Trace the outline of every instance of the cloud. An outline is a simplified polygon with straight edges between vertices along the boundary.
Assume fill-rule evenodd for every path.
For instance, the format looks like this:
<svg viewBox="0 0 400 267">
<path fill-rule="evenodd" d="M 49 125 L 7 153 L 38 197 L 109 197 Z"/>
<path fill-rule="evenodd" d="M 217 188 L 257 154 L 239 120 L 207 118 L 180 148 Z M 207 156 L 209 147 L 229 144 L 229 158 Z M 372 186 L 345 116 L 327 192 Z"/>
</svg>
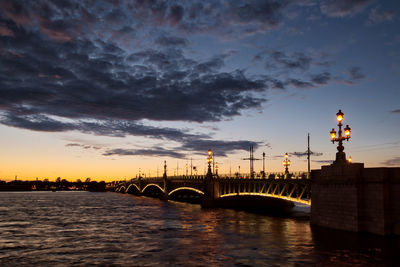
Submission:
<svg viewBox="0 0 400 267">
<path fill-rule="evenodd" d="M 313 160 L 313 162 L 324 164 L 331 164 L 335 161 L 333 160 Z"/>
<path fill-rule="evenodd" d="M 313 75 L 312 74 L 311 79 L 315 84 L 322 85 L 327 85 L 329 81 L 331 78 L 331 74 L 328 72 L 324 72 L 319 74 Z"/>
<path fill-rule="evenodd" d="M 28 32 L 11 24 L 16 38 L 0 36 L 0 43 L 4 50 L 10 53 L 2 58 L 0 65 L 4 71 L 0 75 L 1 109 L 15 114 L 23 109 L 27 114 L 45 116 L 52 115 L 71 119 L 126 120 L 135 121 L 144 119 L 170 121 L 218 121 L 238 115 L 244 110 L 259 107 L 266 100 L 252 93 L 263 92 L 268 88 L 263 79 L 248 76 L 241 70 L 222 72 L 226 55 L 217 55 L 208 60 L 198 61 L 185 57 L 182 50 L 178 49 L 155 50 L 147 49 L 128 55 L 116 45 L 100 41 L 78 40 L 65 43 L 49 42 L 33 32 Z M 21 53 L 21 57 L 13 56 L 12 52 Z"/>
<path fill-rule="evenodd" d="M 378 8 L 372 8 L 369 15 L 368 19 L 368 23 L 372 24 L 376 24 L 385 22 L 389 22 L 393 21 L 395 17 L 395 13 L 391 11 L 379 11 Z"/>
<path fill-rule="evenodd" d="M 100 147 L 94 147 L 90 145 L 86 145 L 77 143 L 69 143 L 64 146 L 69 147 L 80 147 L 84 149 L 100 149 Z"/>
<path fill-rule="evenodd" d="M 327 16 L 332 17 L 345 17 L 352 16 L 363 11 L 367 5 L 371 3 L 373 1 L 371 0 L 325 0 L 320 3 L 320 5 L 321 13 Z"/>
<path fill-rule="evenodd" d="M 179 152 L 174 151 L 165 149 L 160 147 L 156 147 L 158 148 L 144 149 L 122 149 L 120 148 L 107 150 L 107 151 L 102 154 L 105 156 L 115 156 L 113 155 L 122 156 L 147 156 L 164 157 L 183 158 L 186 156 L 185 155 Z"/>
<path fill-rule="evenodd" d="M 185 39 L 180 37 L 174 36 L 161 36 L 156 39 L 155 43 L 164 46 L 170 46 L 175 47 L 179 46 L 179 47 L 188 45 L 188 41 Z"/>
<path fill-rule="evenodd" d="M 64 146 L 69 147 L 80 147 L 81 145 L 82 144 L 74 143 L 69 143 Z"/>
<path fill-rule="evenodd" d="M 357 81 L 361 80 L 365 78 L 365 75 L 361 73 L 361 71 L 360 67 L 352 66 L 354 67 L 351 67 L 348 71 L 349 76 L 351 81 Z"/>
<path fill-rule="evenodd" d="M 392 113 L 400 113 L 400 109 L 395 109 L 393 110 L 389 111 Z"/>
<path fill-rule="evenodd" d="M 294 87 L 302 89 L 305 89 L 314 87 L 314 85 L 313 84 L 309 82 L 296 79 L 292 78 L 287 81 L 287 84 L 292 85 Z"/>
<path fill-rule="evenodd" d="M 246 110 L 260 107 L 267 99 L 263 96 L 268 89 L 268 82 L 264 77 L 250 76 L 243 70 L 226 68 L 225 62 L 233 53 L 215 54 L 201 60 L 191 57 L 187 51 L 189 40 L 179 35 L 180 31 L 170 31 L 171 27 L 181 31 L 191 22 L 205 21 L 210 22 L 208 30 L 217 31 L 227 25 L 238 23 L 242 26 L 257 24 L 261 27 L 276 26 L 279 22 L 279 13 L 285 8 L 274 1 L 240 3 L 201 3 L 150 1 L 119 1 L 111 4 L 106 1 L 97 1 L 96 6 L 80 1 L 18 1 L 1 2 L 0 25 L 0 68 L 5 71 L 0 72 L 0 123 L 7 126 L 45 132 L 57 132 L 76 131 L 89 134 L 120 137 L 131 136 L 140 136 L 178 142 L 182 145 L 181 151 L 205 150 L 203 146 L 216 146 L 221 156 L 236 150 L 246 150 L 251 141 L 238 141 L 226 142 L 213 140 L 207 135 L 190 133 L 190 130 L 148 126 L 140 122 L 144 120 L 155 121 L 180 121 L 197 122 L 220 121 L 237 116 Z M 218 24 L 212 25 L 215 12 L 223 14 L 227 10 L 235 13 L 233 17 L 225 14 L 222 19 L 223 25 Z M 203 27 L 199 24 L 192 28 L 201 32 Z M 168 31 L 158 27 L 168 27 Z M 151 38 L 141 38 L 151 34 Z M 156 147 L 154 153 L 161 150 Z M 192 7 L 200 7 L 194 11 Z M 246 13 L 236 13 L 241 10 Z"/>
<path fill-rule="evenodd" d="M 172 5 L 170 8 L 169 14 L 169 18 L 171 25 L 174 25 L 180 22 L 183 16 L 184 10 L 182 6 L 178 5 Z"/>
<path fill-rule="evenodd" d="M 14 35 L 13 31 L 9 29 L 5 23 L 0 23 L 0 36 L 5 36 L 14 37 Z"/>
<path fill-rule="evenodd" d="M 240 150 L 244 151 L 248 151 L 250 146 L 253 146 L 256 150 L 258 146 L 263 145 L 263 142 L 257 142 L 244 140 L 234 141 L 211 140 L 209 139 L 196 139 L 190 138 L 183 141 L 181 149 L 190 152 L 201 151 L 205 151 L 205 149 L 212 149 L 214 154 L 220 157 L 224 157 L 228 154 Z"/>
<path fill-rule="evenodd" d="M 287 54 L 282 51 L 277 50 L 275 51 L 271 51 L 269 54 L 270 58 L 272 59 L 274 63 L 279 65 L 285 69 L 290 70 L 308 70 L 311 64 L 312 60 L 312 58 L 308 56 L 301 52 L 299 52 L 291 54 Z"/>
<path fill-rule="evenodd" d="M 387 160 L 381 163 L 381 164 L 391 166 L 400 166 L 400 157 L 395 157 L 395 158 Z"/>
<path fill-rule="evenodd" d="M 350 67 L 345 73 L 346 73 L 348 77 L 335 77 L 335 80 L 338 82 L 345 83 L 343 84 L 349 85 L 353 85 L 361 81 L 365 78 L 365 75 L 361 72 L 361 68 L 357 66 L 352 66 L 354 67 Z"/>
<path fill-rule="evenodd" d="M 284 2 L 278 1 L 274 1 L 266 0 L 264 1 L 249 1 L 245 2 L 237 1 L 230 1 L 229 3 L 231 12 L 228 14 L 231 16 L 231 20 L 244 23 L 253 22 L 258 22 L 266 24 L 270 27 L 274 27 L 280 24 L 280 13 L 286 6 Z"/>
<path fill-rule="evenodd" d="M 308 153 L 306 152 L 293 152 L 289 154 L 292 155 L 296 157 L 303 157 L 308 156 Z M 324 153 L 314 152 L 310 151 L 310 155 L 313 156 L 322 156 L 323 154 Z"/>
<path fill-rule="evenodd" d="M 103 155 L 108 156 L 116 155 L 123 156 L 133 156 L 137 155 L 150 156 L 167 156 L 177 158 L 185 158 L 189 155 L 205 155 L 208 149 L 212 149 L 215 157 L 226 157 L 227 155 L 236 151 L 248 151 L 250 146 L 252 145 L 256 148 L 264 143 L 260 142 L 255 142 L 244 140 L 234 141 L 230 141 L 214 140 L 195 137 L 188 137 L 182 139 L 181 146 L 173 148 L 167 149 L 159 146 L 155 146 L 147 149 L 124 149 L 122 148 L 110 149 L 104 152 Z"/>
</svg>

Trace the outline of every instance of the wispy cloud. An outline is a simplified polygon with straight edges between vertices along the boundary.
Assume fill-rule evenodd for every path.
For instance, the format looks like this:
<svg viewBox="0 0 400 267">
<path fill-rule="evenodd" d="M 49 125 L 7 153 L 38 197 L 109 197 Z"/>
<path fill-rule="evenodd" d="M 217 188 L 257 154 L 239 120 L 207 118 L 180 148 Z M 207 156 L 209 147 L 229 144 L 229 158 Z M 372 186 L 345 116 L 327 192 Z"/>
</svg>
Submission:
<svg viewBox="0 0 400 267">
<path fill-rule="evenodd" d="M 373 1 L 371 0 L 323 0 L 325 1 L 321 1 L 320 5 L 321 13 L 327 16 L 332 17 L 345 17 L 352 16 L 363 11 L 366 7 L 368 5 Z"/>
<path fill-rule="evenodd" d="M 394 157 L 393 159 L 389 159 L 381 163 L 381 164 L 391 166 L 400 166 L 400 157 Z"/>
</svg>

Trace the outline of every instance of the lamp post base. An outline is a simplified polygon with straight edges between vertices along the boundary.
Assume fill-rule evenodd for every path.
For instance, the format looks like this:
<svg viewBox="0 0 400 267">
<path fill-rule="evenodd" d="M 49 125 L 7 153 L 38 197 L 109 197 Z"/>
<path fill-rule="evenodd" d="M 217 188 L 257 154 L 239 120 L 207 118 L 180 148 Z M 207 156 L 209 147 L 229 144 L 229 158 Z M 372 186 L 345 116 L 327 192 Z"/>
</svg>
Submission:
<svg viewBox="0 0 400 267">
<path fill-rule="evenodd" d="M 335 159 L 334 164 L 342 164 L 347 162 L 346 157 L 346 156 L 345 152 L 337 152 L 336 155 L 336 161 Z"/>
</svg>

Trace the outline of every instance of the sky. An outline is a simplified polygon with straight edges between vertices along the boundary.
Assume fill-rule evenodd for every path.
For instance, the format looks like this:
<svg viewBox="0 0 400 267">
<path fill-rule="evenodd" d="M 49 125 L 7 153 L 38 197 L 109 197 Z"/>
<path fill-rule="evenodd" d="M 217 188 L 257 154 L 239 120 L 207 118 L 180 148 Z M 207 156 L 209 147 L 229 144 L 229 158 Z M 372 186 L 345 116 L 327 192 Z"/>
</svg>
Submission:
<svg viewBox="0 0 400 267">
<path fill-rule="evenodd" d="M 259 159 L 266 153 L 265 172 L 283 172 L 284 153 L 288 153 L 291 161 L 290 171 L 307 171 L 307 133 L 311 141 L 311 169 L 317 169 L 334 161 L 337 144 L 332 144 L 329 133 L 333 127 L 337 130 L 336 114 L 340 108 L 344 114 L 344 123 L 352 128 L 351 139 L 344 144 L 346 155 L 368 167 L 400 167 L 400 2 L 371 0 L 201 1 L 150 1 L 12 0 L 0 0 L 0 180 L 46 178 L 53 181 L 58 177 L 73 180 L 89 177 L 94 180 L 117 180 L 134 178 L 140 173 L 149 176 L 161 175 L 166 160 L 168 175 L 194 173 L 190 166 L 196 166 L 197 174 L 203 174 L 206 169 L 207 150 L 212 148 L 220 173 L 249 172 L 249 146 L 254 145 L 254 156 Z M 256 160 L 255 171 L 262 171 L 262 160 Z"/>
</svg>

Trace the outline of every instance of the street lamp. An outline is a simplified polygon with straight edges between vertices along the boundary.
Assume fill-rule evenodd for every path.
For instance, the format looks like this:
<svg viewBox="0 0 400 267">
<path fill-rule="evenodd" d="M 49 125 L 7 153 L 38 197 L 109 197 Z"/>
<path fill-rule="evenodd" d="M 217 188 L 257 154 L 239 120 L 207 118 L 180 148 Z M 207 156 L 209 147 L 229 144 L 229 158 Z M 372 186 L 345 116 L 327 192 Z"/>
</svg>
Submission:
<svg viewBox="0 0 400 267">
<path fill-rule="evenodd" d="M 208 173 L 206 174 L 211 174 L 212 176 L 211 166 L 212 160 L 213 162 L 213 158 L 212 154 L 213 154 L 211 149 L 209 149 L 208 152 L 207 162 L 208 164 Z"/>
<path fill-rule="evenodd" d="M 333 127 L 330 133 L 330 135 L 332 143 L 338 142 L 338 144 L 337 148 L 338 152 L 336 154 L 336 159 L 335 163 L 342 163 L 346 162 L 346 157 L 344 151 L 343 153 L 344 148 L 343 144 L 343 140 L 347 140 L 348 141 L 351 137 L 351 129 L 348 124 L 344 129 L 344 134 L 342 131 L 342 122 L 344 118 L 344 115 L 341 110 L 336 114 L 339 128 L 338 135 L 337 135 L 335 130 Z"/>
<path fill-rule="evenodd" d="M 285 166 L 285 174 L 288 174 L 289 173 L 288 168 L 289 165 L 290 167 L 291 162 L 292 161 L 288 160 L 288 153 L 286 153 L 285 156 L 285 160 L 283 160 L 283 166 Z"/>
</svg>

